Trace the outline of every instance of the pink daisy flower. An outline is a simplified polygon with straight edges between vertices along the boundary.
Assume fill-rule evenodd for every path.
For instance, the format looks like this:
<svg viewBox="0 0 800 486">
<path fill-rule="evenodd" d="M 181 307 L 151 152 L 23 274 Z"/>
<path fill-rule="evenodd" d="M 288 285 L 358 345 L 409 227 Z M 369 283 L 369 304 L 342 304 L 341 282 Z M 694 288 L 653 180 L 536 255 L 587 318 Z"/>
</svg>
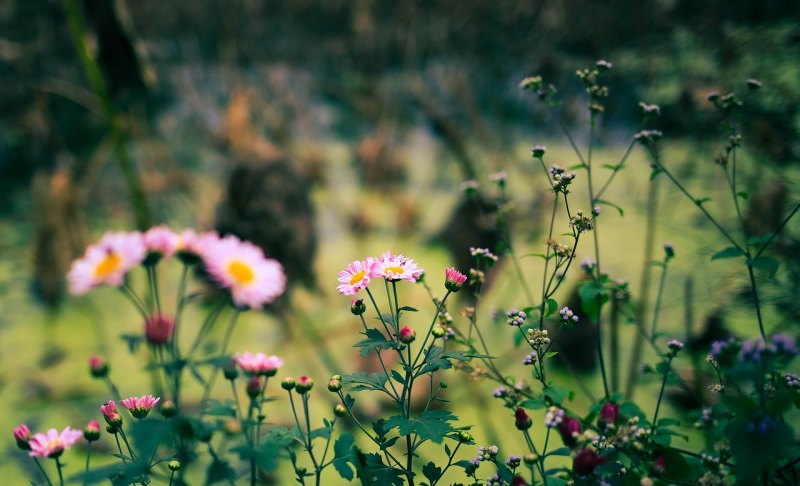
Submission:
<svg viewBox="0 0 800 486">
<path fill-rule="evenodd" d="M 116 406 L 115 402 L 112 400 L 105 404 L 101 405 L 100 410 L 104 418 L 108 424 L 114 427 L 119 427 L 122 423 L 122 418 L 118 412 Z"/>
<path fill-rule="evenodd" d="M 198 235 L 193 229 L 185 229 L 177 235 L 176 251 L 184 255 L 198 257 L 202 257 L 205 251 L 208 246 L 217 242 L 220 238 L 218 233 L 213 231 L 202 233 Z"/>
<path fill-rule="evenodd" d="M 137 232 L 126 233 L 122 232 L 104 234 L 99 242 L 88 247 L 83 257 L 73 262 L 67 277 L 70 290 L 74 295 L 81 295 L 102 284 L 106 284 L 117 287 L 122 285 L 129 270 L 143 262 L 147 252 L 141 233 Z"/>
<path fill-rule="evenodd" d="M 373 258 L 369 257 L 363 261 L 356 260 L 352 262 L 343 270 L 339 274 L 338 280 L 341 284 L 336 288 L 342 295 L 355 295 L 361 290 L 367 287 L 371 280 L 371 278 L 375 276 L 374 271 L 377 261 Z"/>
<path fill-rule="evenodd" d="M 60 433 L 55 429 L 49 429 L 47 433 L 39 433 L 34 435 L 29 441 L 30 451 L 29 455 L 35 457 L 48 457 L 52 458 L 59 457 L 63 452 L 71 447 L 84 433 L 79 430 L 73 430 L 68 426 Z"/>
<path fill-rule="evenodd" d="M 276 374 L 278 368 L 284 364 L 284 360 L 277 356 L 267 356 L 262 353 L 254 354 L 247 352 L 241 354 L 237 354 L 233 359 L 239 367 L 248 374 L 272 376 Z"/>
<path fill-rule="evenodd" d="M 21 424 L 13 429 L 13 434 L 16 441 L 17 445 L 20 449 L 26 450 L 30 450 L 29 442 L 32 436 L 32 434 L 30 430 L 26 424 Z"/>
<path fill-rule="evenodd" d="M 231 235 L 206 245 L 203 249 L 203 258 L 207 271 L 220 286 L 230 290 L 234 303 L 238 306 L 258 309 L 276 299 L 285 289 L 286 279 L 282 266 L 275 260 L 266 258 L 260 248 L 249 242 L 244 242 L 236 237 Z"/>
<path fill-rule="evenodd" d="M 174 254 L 178 247 L 180 237 L 167 227 L 162 225 L 151 228 L 144 233 L 143 240 L 148 252 L 158 254 L 164 258 L 169 258 Z"/>
<path fill-rule="evenodd" d="M 423 270 L 417 266 L 413 259 L 408 258 L 402 255 L 392 255 L 389 251 L 385 251 L 377 261 L 375 269 L 375 276 L 379 276 L 384 278 L 389 281 L 406 280 L 413 283 L 417 281 L 423 273 Z"/>
<path fill-rule="evenodd" d="M 130 397 L 119 401 L 135 418 L 140 419 L 145 418 L 160 399 L 160 397 L 155 397 L 151 395 L 147 395 L 140 397 Z"/>
<path fill-rule="evenodd" d="M 445 288 L 453 292 L 458 292 L 463 286 L 467 279 L 466 275 L 463 274 L 457 270 L 453 267 L 450 267 L 445 270 L 446 273 Z"/>
</svg>

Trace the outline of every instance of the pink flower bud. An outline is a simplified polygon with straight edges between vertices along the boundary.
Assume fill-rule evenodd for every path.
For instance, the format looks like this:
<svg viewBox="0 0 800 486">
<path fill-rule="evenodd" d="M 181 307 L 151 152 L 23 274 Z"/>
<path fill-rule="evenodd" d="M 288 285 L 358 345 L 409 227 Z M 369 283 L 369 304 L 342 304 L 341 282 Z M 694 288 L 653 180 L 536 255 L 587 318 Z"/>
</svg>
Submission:
<svg viewBox="0 0 800 486">
<path fill-rule="evenodd" d="M 98 440 L 100 436 L 100 424 L 95 420 L 90 420 L 86 427 L 84 428 L 83 433 L 84 438 L 88 441 L 91 442 Z"/>
<path fill-rule="evenodd" d="M 593 473 L 597 466 L 601 465 L 606 462 L 606 458 L 600 456 L 595 452 L 588 448 L 584 448 L 576 455 L 573 461 L 573 470 L 580 475 L 588 475 Z"/>
<path fill-rule="evenodd" d="M 107 376 L 109 368 L 105 360 L 99 356 L 95 355 L 89 358 L 89 362 L 90 372 L 93 378 L 103 378 Z"/>
<path fill-rule="evenodd" d="M 118 413 L 115 402 L 112 400 L 103 405 L 101 405 L 100 410 L 105 419 L 109 426 L 116 427 L 120 427 L 123 421 L 121 415 Z"/>
<path fill-rule="evenodd" d="M 579 420 L 571 417 L 565 417 L 559 425 L 559 432 L 565 445 L 572 447 L 577 444 L 577 436 L 581 434 L 582 428 Z"/>
<path fill-rule="evenodd" d="M 252 375 L 247 384 L 246 390 L 248 395 L 251 399 L 255 399 L 261 394 L 262 382 L 262 378 L 258 375 Z"/>
<path fill-rule="evenodd" d="M 520 430 L 525 430 L 529 429 L 532 425 L 532 420 L 523 408 L 517 408 L 515 412 L 515 426 Z"/>
<path fill-rule="evenodd" d="M 445 288 L 452 292 L 458 292 L 463 286 L 467 279 L 466 275 L 461 273 L 452 267 L 446 269 L 446 273 Z"/>
<path fill-rule="evenodd" d="M 296 389 L 299 394 L 304 394 L 311 390 L 314 384 L 312 379 L 306 375 L 302 375 L 297 379 L 296 384 Z"/>
<path fill-rule="evenodd" d="M 606 426 L 610 424 L 614 424 L 618 418 L 619 410 L 619 405 L 611 402 L 606 402 L 601 409 L 599 416 L 599 423 Z"/>
<path fill-rule="evenodd" d="M 416 334 L 414 330 L 407 326 L 400 329 L 398 336 L 399 341 L 406 344 L 409 344 L 415 340 Z"/>
<path fill-rule="evenodd" d="M 18 447 L 23 450 L 30 450 L 29 442 L 32 436 L 30 429 L 25 424 L 21 424 L 13 429 L 13 434 L 16 441 Z"/>
<path fill-rule="evenodd" d="M 171 318 L 162 314 L 153 314 L 146 319 L 145 324 L 145 335 L 147 342 L 155 346 L 160 346 L 168 343 L 172 337 L 174 329 L 174 320 Z"/>
</svg>

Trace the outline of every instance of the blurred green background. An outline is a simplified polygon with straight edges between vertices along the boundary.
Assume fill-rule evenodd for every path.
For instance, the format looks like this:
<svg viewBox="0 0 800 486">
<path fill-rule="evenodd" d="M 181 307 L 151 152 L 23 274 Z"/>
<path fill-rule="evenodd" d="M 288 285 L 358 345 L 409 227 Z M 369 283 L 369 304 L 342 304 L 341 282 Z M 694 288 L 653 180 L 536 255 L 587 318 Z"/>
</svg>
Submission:
<svg viewBox="0 0 800 486">
<path fill-rule="evenodd" d="M 22 421 L 37 429 L 85 424 L 108 397 L 102 385 L 88 377 L 87 360 L 92 353 L 107 356 L 123 396 L 150 393 L 143 349 L 131 356 L 119 334 L 142 332 L 138 316 L 119 293 L 106 287 L 79 299 L 66 296 L 63 276 L 84 247 L 107 229 L 133 229 L 146 223 L 232 231 L 257 241 L 288 267 L 292 291 L 281 305 L 286 314 L 248 312 L 237 327 L 232 350 L 281 354 L 286 360 L 285 375 L 309 374 L 321 385 L 332 372 L 349 373 L 368 366 L 352 348 L 361 324 L 349 314 L 349 299 L 335 294 L 336 275 L 348 262 L 390 249 L 414 258 L 427 272 L 427 282 L 441 295 L 444 267 L 462 262 L 465 248 L 481 245 L 494 228 L 465 209 L 459 185 L 476 178 L 487 201 L 497 194 L 487 174 L 507 170 L 516 254 L 543 252 L 551 199 L 543 173 L 530 157 L 530 145 L 548 145 L 546 161 L 568 167 L 578 162 L 555 120 L 561 120 L 582 147 L 588 139 L 583 89 L 573 72 L 604 58 L 615 64 L 604 80 L 612 88 L 598 139 L 597 164 L 616 164 L 640 125 L 639 101 L 660 104 L 663 116 L 655 124 L 668 138 L 664 161 L 729 225 L 735 218 L 721 171 L 712 161 L 724 143 L 724 133 L 705 95 L 713 90 L 745 92 L 744 80 L 757 77 L 765 88 L 746 100 L 740 182 L 748 193 L 748 231 L 758 235 L 775 229 L 797 192 L 800 119 L 800 3 L 776 1 L 589 1 L 367 0 L 219 1 L 0 0 L 0 274 L 0 430 L 8 431 L 0 473 L 22 485 L 34 467 L 11 442 L 11 428 Z M 644 266 L 661 258 L 661 243 L 674 243 L 678 257 L 671 267 L 662 307 L 661 329 L 698 343 L 715 332 L 755 335 L 741 268 L 733 263 L 708 261 L 725 243 L 675 189 L 658 180 L 657 215 L 648 218 L 648 196 L 654 189 L 645 155 L 636 148 L 605 197 L 625 208 L 624 216 L 607 206 L 599 226 L 604 272 L 629 282 L 635 302 L 655 294 L 656 268 L 650 286 L 640 289 Z M 475 424 L 478 444 L 501 441 L 501 455 L 521 454 L 524 443 L 513 428 L 511 414 L 491 399 L 493 384 L 450 370 L 448 394 L 464 424 Z M 528 305 L 510 261 L 500 264 L 478 312 L 507 374 L 524 378 L 523 350 L 512 347 L 511 330 L 491 313 Z M 790 329 L 797 321 L 797 265 L 790 262 L 771 278 L 763 277 L 770 329 Z M 520 80 L 535 73 L 559 87 L 563 103 L 552 113 L 517 87 Z M 402 288 L 401 301 L 420 309 L 419 333 L 434 310 L 422 286 Z M 623 323 L 619 376 L 622 390 L 636 330 Z M 520 259 L 527 284 L 538 294 L 542 269 L 538 258 Z M 635 394 L 647 411 L 655 405 L 656 378 L 643 377 Z M 161 273 L 165 295 L 174 295 L 180 270 L 174 261 Z M 783 255 L 796 255 L 798 224 L 792 224 L 781 242 Z M 602 388 L 591 363 L 579 381 L 596 396 Z M 322 385 L 314 398 L 320 414 L 330 415 L 330 398 Z M 288 423 L 287 410 L 277 401 L 267 415 L 273 423 Z M 692 426 L 679 395 L 669 412 Z M 658 229 L 648 254 L 644 232 L 650 218 Z M 564 286 L 558 300 L 566 302 L 578 279 L 576 271 Z M 457 325 L 465 325 L 460 302 L 449 307 Z M 69 454 L 70 473 L 79 471 L 83 456 Z M 579 391 L 574 408 L 586 410 L 591 400 Z M 575 203 L 587 210 L 585 190 L 576 190 Z M 591 246 L 580 246 L 577 259 L 594 255 Z M 564 384 L 580 389 L 571 374 L 563 371 Z M 287 484 L 291 477 L 279 474 L 275 484 Z M 576 350 L 591 337 L 576 336 Z M 562 214 L 556 233 L 568 229 Z M 130 195 L 138 189 L 146 207 Z"/>
</svg>

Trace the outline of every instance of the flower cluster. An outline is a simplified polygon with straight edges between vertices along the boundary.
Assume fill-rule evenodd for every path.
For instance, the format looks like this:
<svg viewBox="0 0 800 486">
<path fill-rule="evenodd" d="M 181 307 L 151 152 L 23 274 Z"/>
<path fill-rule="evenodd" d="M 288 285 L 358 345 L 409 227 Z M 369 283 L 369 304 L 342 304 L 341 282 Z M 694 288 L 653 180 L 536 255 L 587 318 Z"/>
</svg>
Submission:
<svg viewBox="0 0 800 486">
<path fill-rule="evenodd" d="M 546 329 L 542 330 L 534 329 L 528 329 L 527 334 L 528 343 L 532 346 L 537 347 L 542 346 L 546 346 L 550 344 L 550 339 L 548 336 L 548 332 Z"/>
<path fill-rule="evenodd" d="M 357 260 L 351 263 L 339 273 L 338 280 L 341 284 L 336 288 L 342 295 L 355 295 L 367 287 L 372 279 L 381 277 L 388 281 L 396 281 L 405 280 L 413 283 L 419 280 L 423 273 L 422 269 L 417 266 L 413 259 L 400 255 L 393 255 L 387 250 L 378 258 L 368 257 L 362 261 Z M 454 279 L 460 279 L 457 275 L 451 274 Z"/>
<path fill-rule="evenodd" d="M 124 284 L 128 273 L 139 265 L 152 266 L 162 259 L 177 255 L 186 264 L 201 262 L 216 284 L 230 291 L 233 301 L 237 306 L 257 309 L 271 302 L 284 292 L 286 281 L 282 266 L 276 261 L 265 257 L 262 249 L 233 235 L 221 237 L 215 232 L 198 234 L 189 229 L 176 233 L 164 226 L 157 226 L 145 232 L 117 232 L 107 233 L 96 243 L 87 247 L 84 256 L 73 262 L 68 275 L 70 291 L 77 296 L 101 285 L 119 287 Z M 165 321 L 161 320 L 151 336 L 157 343 L 167 339 L 169 326 L 164 326 Z"/>
<path fill-rule="evenodd" d="M 506 313 L 507 319 L 507 324 L 511 326 L 520 326 L 524 323 L 527 316 L 526 313 L 515 308 L 510 310 Z"/>
<path fill-rule="evenodd" d="M 234 361 L 243 371 L 249 375 L 275 376 L 278 368 L 284 364 L 284 360 L 275 355 L 267 356 L 263 353 L 258 353 L 254 354 L 249 352 L 234 355 Z"/>
<path fill-rule="evenodd" d="M 575 322 L 579 322 L 579 316 L 574 313 L 569 307 L 565 306 L 559 312 L 563 321 L 569 322 L 570 321 Z"/>
</svg>

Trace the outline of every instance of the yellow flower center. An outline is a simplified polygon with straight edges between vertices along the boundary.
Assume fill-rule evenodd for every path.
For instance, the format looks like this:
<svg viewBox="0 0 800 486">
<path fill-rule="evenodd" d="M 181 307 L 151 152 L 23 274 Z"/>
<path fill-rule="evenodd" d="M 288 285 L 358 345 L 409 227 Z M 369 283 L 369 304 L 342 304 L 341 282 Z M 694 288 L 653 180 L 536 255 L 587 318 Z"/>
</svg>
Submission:
<svg viewBox="0 0 800 486">
<path fill-rule="evenodd" d="M 397 275 L 403 274 L 404 272 L 404 268 L 399 266 L 390 266 L 385 268 L 385 272 L 387 273 L 391 273 Z"/>
<path fill-rule="evenodd" d="M 113 273 L 118 270 L 122 263 L 120 256 L 114 253 L 108 253 L 103 260 L 99 263 L 95 269 L 95 275 L 98 277 L 105 277 Z"/>
<path fill-rule="evenodd" d="M 242 285 L 247 284 L 253 281 L 256 276 L 250 266 L 239 261 L 234 261 L 229 264 L 228 269 L 230 275 L 238 284 Z"/>
<path fill-rule="evenodd" d="M 349 282 L 350 285 L 354 285 L 360 282 L 364 277 L 366 272 L 365 271 L 362 271 L 355 273 L 351 278 Z"/>
</svg>

